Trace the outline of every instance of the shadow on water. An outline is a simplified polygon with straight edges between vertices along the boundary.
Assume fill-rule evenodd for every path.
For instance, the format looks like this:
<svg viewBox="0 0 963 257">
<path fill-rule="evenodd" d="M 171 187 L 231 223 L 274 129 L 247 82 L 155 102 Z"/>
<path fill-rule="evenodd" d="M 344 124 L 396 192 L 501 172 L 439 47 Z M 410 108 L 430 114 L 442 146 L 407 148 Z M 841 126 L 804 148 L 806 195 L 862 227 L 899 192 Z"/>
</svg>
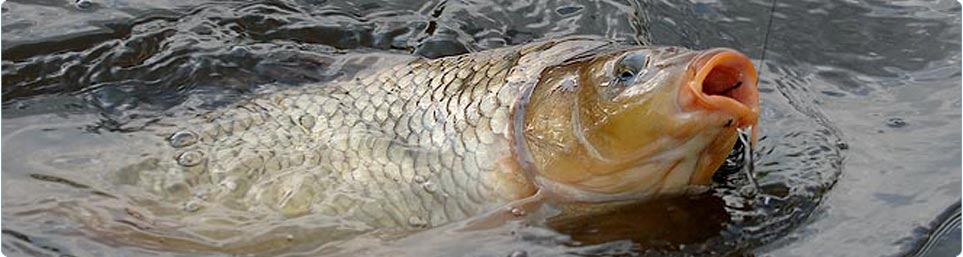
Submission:
<svg viewBox="0 0 963 257">
<path fill-rule="evenodd" d="M 582 244 L 598 244 L 622 240 L 628 240 L 639 243 L 641 249 L 657 249 L 676 250 L 681 245 L 700 244 L 714 237 L 724 230 L 723 225 L 731 219 L 725 209 L 725 204 L 720 198 L 709 196 L 697 196 L 699 197 L 666 199 L 643 203 L 635 203 L 598 213 L 568 217 L 562 216 L 549 218 L 547 225 L 563 234 L 571 235 L 573 240 Z M 578 209 L 590 208 L 584 206 Z"/>
<path fill-rule="evenodd" d="M 94 1 L 82 8 L 69 1 L 7 1 L 3 6 L 2 92 L 4 156 L 3 253 L 34 256 L 179 255 L 219 253 L 278 255 L 514 256 L 707 255 L 769 254 L 787 256 L 827 253 L 851 256 L 917 253 L 921 256 L 958 251 L 959 246 L 947 245 L 959 231 L 959 119 L 959 7 L 952 2 L 922 3 L 779 1 L 764 65 L 759 66 L 762 110 L 760 139 L 754 153 L 759 192 L 753 195 L 737 164 L 715 178 L 717 186 L 703 195 L 608 207 L 559 205 L 491 230 L 460 232 L 456 223 L 412 235 L 330 227 L 338 222 L 309 218 L 264 222 L 263 217 L 242 213 L 232 218 L 233 229 L 210 232 L 218 237 L 192 235 L 206 228 L 191 228 L 157 217 L 165 214 L 134 208 L 143 204 L 99 180 L 109 163 L 97 163 L 96 158 L 67 158 L 65 153 L 99 152 L 98 146 L 140 133 L 149 133 L 160 118 L 198 114 L 269 92 L 348 77 L 362 70 L 380 68 L 378 59 L 357 58 L 369 53 L 415 55 L 432 59 L 568 35 L 587 34 L 604 36 L 628 44 L 647 43 L 695 48 L 730 47 L 760 57 L 770 1 L 334 1 L 284 0 L 203 2 L 161 1 Z M 588 216 L 553 215 L 564 209 L 593 213 Z M 917 226 L 938 219 L 924 234 Z M 955 213 L 937 215 L 955 202 Z M 82 224 L 62 217 L 95 222 Z M 89 231 L 109 231 L 109 237 Z"/>
</svg>

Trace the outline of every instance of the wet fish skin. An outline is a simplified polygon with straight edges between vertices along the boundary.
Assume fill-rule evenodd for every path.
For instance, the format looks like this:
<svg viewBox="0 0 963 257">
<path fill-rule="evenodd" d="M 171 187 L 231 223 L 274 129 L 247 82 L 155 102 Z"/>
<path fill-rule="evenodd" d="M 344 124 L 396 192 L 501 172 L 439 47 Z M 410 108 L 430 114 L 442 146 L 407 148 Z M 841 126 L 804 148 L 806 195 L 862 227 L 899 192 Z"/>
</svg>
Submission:
<svg viewBox="0 0 963 257">
<path fill-rule="evenodd" d="M 557 117 L 570 117 L 571 109 L 537 107 L 553 95 L 542 92 L 559 82 L 551 72 L 564 72 L 566 67 L 579 67 L 585 88 L 597 86 L 614 76 L 611 65 L 627 52 L 652 49 L 620 46 L 611 41 L 595 38 L 571 37 L 432 60 L 405 58 L 391 60 L 390 68 L 360 74 L 352 79 L 279 91 L 254 99 L 233 108 L 216 111 L 185 120 L 174 119 L 163 122 L 171 128 L 158 130 L 162 140 L 153 144 L 166 144 L 159 160 L 155 155 L 118 173 L 113 183 L 145 188 L 167 205 L 182 209 L 181 217 L 198 216 L 195 212 L 222 209 L 295 217 L 309 214 L 343 218 L 372 227 L 424 228 L 472 217 L 534 194 L 538 189 L 553 193 L 554 197 L 586 201 L 609 201 L 611 197 L 559 190 L 568 175 L 547 170 L 544 160 L 577 160 L 582 157 L 538 149 L 539 135 L 531 131 L 570 131 L 574 122 Z M 672 66 L 671 80 L 652 80 L 656 83 L 676 83 L 657 87 L 662 103 L 675 102 L 680 73 L 695 55 L 686 49 L 675 55 L 686 56 Z M 687 132 L 674 132 L 701 136 L 707 140 L 719 137 L 712 147 L 723 148 L 732 142 L 723 131 Z M 538 128 L 532 117 L 541 117 L 557 127 Z M 712 125 L 733 115 L 711 112 Z M 676 112 L 649 117 L 674 122 Z M 707 146 L 697 145 L 674 151 L 683 155 Z M 599 110 L 584 115 L 610 115 L 612 110 Z M 590 138 L 612 130 L 585 131 Z M 568 96 L 548 102 L 571 103 Z M 693 116 L 690 123 L 710 116 Z M 676 145 L 660 143 L 662 150 Z M 631 89 L 645 87 L 643 80 Z M 637 181 L 648 185 L 661 182 Z"/>
<path fill-rule="evenodd" d="M 755 126 L 759 110 L 756 72 L 748 58 L 732 49 L 714 49 L 698 51 L 672 47 L 629 47 L 598 54 L 587 60 L 554 67 L 535 88 L 527 108 L 523 134 L 527 153 L 535 172 L 534 181 L 542 191 L 551 193 L 553 198 L 586 202 L 638 200 L 704 191 L 712 175 L 725 159 L 735 143 L 738 128 Z"/>
<path fill-rule="evenodd" d="M 349 80 L 285 90 L 254 99 L 233 108 L 211 112 L 192 119 L 164 121 L 173 129 L 160 131 L 170 157 L 152 161 L 157 163 L 147 169 L 141 164 L 121 172 L 126 179 L 115 182 L 147 188 L 170 204 L 192 212 L 215 206 L 244 211 L 274 211 L 288 217 L 312 214 L 345 217 L 378 227 L 428 227 L 470 217 L 532 194 L 535 189 L 515 166 L 512 151 L 512 115 L 523 86 L 530 85 L 546 67 L 612 42 L 598 39 L 568 38 L 433 60 L 400 58 L 391 68 L 361 74 Z"/>
</svg>

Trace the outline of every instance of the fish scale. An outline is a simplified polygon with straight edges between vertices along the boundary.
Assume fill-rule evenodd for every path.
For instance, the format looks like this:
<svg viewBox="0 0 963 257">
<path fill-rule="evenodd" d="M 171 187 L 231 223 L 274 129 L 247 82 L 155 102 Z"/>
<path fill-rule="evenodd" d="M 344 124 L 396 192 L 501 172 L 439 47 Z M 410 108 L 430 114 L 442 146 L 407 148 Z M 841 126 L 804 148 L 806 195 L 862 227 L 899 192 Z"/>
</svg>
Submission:
<svg viewBox="0 0 963 257">
<path fill-rule="evenodd" d="M 466 218 L 497 208 L 518 197 L 497 191 L 501 159 L 511 158 L 513 110 L 525 85 L 533 85 L 537 78 L 537 71 L 578 54 L 582 50 L 607 43 L 587 40 L 563 47 L 555 47 L 577 39 L 559 40 L 492 50 L 466 55 L 431 60 L 412 58 L 391 60 L 397 64 L 382 70 L 363 72 L 351 79 L 282 90 L 248 100 L 233 108 L 218 110 L 187 119 L 173 119 L 163 122 L 171 126 L 160 131 L 169 146 L 164 154 L 176 158 L 159 160 L 152 156 L 124 170 L 127 184 L 139 184 L 173 205 L 183 204 L 186 212 L 214 210 L 220 207 L 286 217 L 314 214 L 340 217 L 378 227 L 428 227 Z"/>
<path fill-rule="evenodd" d="M 382 72 L 342 82 L 285 90 L 251 100 L 234 108 L 207 113 L 190 120 L 167 122 L 180 125 L 171 135 L 186 134 L 188 139 L 171 137 L 170 161 L 149 158 L 124 170 L 138 174 L 136 184 L 153 185 L 153 192 L 172 202 L 203 202 L 202 206 L 221 205 L 225 207 L 249 211 L 272 210 L 288 217 L 313 213 L 346 217 L 376 226 L 431 226 L 467 217 L 504 203 L 491 190 L 493 181 L 482 174 L 494 168 L 478 162 L 492 162 L 475 156 L 471 151 L 487 151 L 496 136 L 508 141 L 508 133 L 491 131 L 479 109 L 480 102 L 495 99 L 513 63 L 500 57 L 520 49 L 509 48 L 472 56 L 431 60 L 413 60 Z M 512 102 L 500 102 L 506 110 Z M 425 181 L 415 182 L 417 175 Z"/>
</svg>

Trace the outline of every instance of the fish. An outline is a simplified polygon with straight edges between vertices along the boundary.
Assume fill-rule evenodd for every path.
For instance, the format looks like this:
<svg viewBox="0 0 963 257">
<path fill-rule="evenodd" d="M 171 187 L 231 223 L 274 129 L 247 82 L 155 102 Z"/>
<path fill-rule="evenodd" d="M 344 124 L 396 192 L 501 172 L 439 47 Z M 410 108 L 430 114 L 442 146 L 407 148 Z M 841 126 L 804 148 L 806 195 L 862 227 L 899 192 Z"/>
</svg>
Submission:
<svg viewBox="0 0 963 257">
<path fill-rule="evenodd" d="M 334 81 L 282 89 L 243 101 L 234 106 L 189 117 L 163 119 L 151 126 L 152 138 L 130 143 L 141 158 L 112 173 L 107 180 L 115 186 L 141 191 L 130 196 L 148 213 L 178 217 L 201 216 L 205 213 L 242 212 L 281 218 L 312 216 L 338 217 L 372 228 L 430 228 L 480 215 L 535 198 L 590 204 L 623 201 L 639 201 L 704 192 L 737 140 L 737 128 L 757 126 L 759 103 L 756 72 L 749 58 L 733 49 L 690 50 L 682 47 L 629 45 L 597 37 L 571 36 L 435 59 L 408 57 L 381 59 L 374 66 L 384 67 Z"/>
</svg>

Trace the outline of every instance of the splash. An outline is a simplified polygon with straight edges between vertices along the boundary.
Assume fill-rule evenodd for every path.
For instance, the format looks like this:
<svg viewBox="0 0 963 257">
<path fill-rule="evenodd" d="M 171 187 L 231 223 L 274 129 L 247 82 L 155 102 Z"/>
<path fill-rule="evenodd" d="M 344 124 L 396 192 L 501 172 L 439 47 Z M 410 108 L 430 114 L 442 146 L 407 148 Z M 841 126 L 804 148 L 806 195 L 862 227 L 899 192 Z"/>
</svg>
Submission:
<svg viewBox="0 0 963 257">
<path fill-rule="evenodd" d="M 742 151 L 743 156 L 742 161 L 743 159 L 743 170 L 746 174 L 747 179 L 753 187 L 752 195 L 756 195 L 761 190 L 755 178 L 754 157 L 754 152 L 752 136 L 753 132 L 753 126 L 749 126 L 745 128 L 738 128 L 738 139 L 742 145 L 746 147 L 746 150 Z"/>
</svg>

